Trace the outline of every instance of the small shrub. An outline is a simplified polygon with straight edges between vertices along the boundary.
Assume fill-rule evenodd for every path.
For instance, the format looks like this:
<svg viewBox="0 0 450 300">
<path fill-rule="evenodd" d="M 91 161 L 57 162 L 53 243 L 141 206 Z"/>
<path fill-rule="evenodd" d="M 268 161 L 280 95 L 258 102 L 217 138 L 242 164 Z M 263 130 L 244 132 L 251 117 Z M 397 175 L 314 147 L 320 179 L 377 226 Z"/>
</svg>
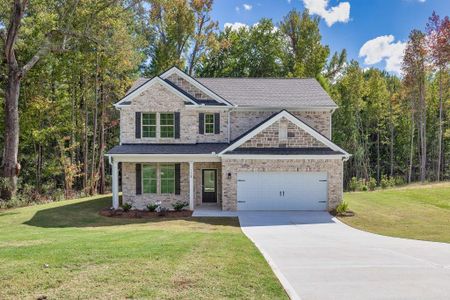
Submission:
<svg viewBox="0 0 450 300">
<path fill-rule="evenodd" d="M 339 204 L 336 208 L 336 212 L 339 214 L 343 214 L 348 211 L 348 203 L 344 201 L 343 202 Z"/>
<path fill-rule="evenodd" d="M 182 210 L 189 205 L 188 202 L 180 201 L 178 201 L 174 203 L 173 202 L 172 206 L 175 211 L 180 211 Z"/>
<path fill-rule="evenodd" d="M 370 177 L 367 186 L 368 184 L 368 188 L 370 191 L 374 191 L 376 187 L 377 183 L 375 178 L 371 177 Z"/>
<path fill-rule="evenodd" d="M 400 186 L 405 184 L 405 181 L 404 177 L 400 176 L 396 176 L 395 178 L 394 176 L 394 183 L 396 186 Z"/>
<path fill-rule="evenodd" d="M 125 203 L 121 206 L 124 212 L 126 212 L 130 211 L 132 209 L 132 205 L 129 203 Z"/>
<path fill-rule="evenodd" d="M 159 206 L 160 205 L 155 203 L 151 203 L 149 204 L 145 207 L 149 210 L 148 211 L 152 212 L 156 211 L 156 210 Z"/>
<path fill-rule="evenodd" d="M 349 187 L 350 191 L 354 191 L 353 192 L 357 190 L 359 186 L 359 181 L 356 177 L 352 177 L 349 183 Z"/>
<path fill-rule="evenodd" d="M 386 188 L 390 187 L 390 181 L 388 177 L 386 176 L 388 175 L 382 175 L 380 183 L 380 185 L 382 189 L 386 189 Z"/>
<path fill-rule="evenodd" d="M 367 185 L 363 185 L 361 190 L 364 191 L 368 191 L 368 186 Z"/>
</svg>

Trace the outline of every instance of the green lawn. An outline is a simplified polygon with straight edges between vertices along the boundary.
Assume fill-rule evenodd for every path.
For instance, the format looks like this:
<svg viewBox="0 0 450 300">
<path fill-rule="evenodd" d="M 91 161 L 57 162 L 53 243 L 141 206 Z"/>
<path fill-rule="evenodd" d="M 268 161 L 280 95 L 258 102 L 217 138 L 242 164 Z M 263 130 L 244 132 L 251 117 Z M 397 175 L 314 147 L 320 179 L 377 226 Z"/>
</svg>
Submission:
<svg viewBox="0 0 450 300">
<path fill-rule="evenodd" d="M 404 188 L 384 190 L 371 192 L 364 192 L 344 193 L 344 200 L 349 203 L 349 209 L 355 212 L 357 216 L 351 217 L 339 218 L 345 223 L 356 228 L 375 233 L 391 236 L 450 243 L 450 183 L 442 183 L 433 185 L 421 186 L 412 186 Z"/>
<path fill-rule="evenodd" d="M 267 263 L 255 247 L 241 232 L 237 218 L 193 218 L 166 220 L 118 219 L 102 217 L 97 214 L 100 208 L 110 204 L 109 196 L 74 200 L 4 211 L 0 211 L 0 299 L 34 299 L 46 295 L 48 299 L 99 298 L 107 299 L 128 298 L 147 298 L 170 299 L 182 298 L 195 299 L 239 298 L 266 299 L 285 299 L 287 296 Z"/>
</svg>

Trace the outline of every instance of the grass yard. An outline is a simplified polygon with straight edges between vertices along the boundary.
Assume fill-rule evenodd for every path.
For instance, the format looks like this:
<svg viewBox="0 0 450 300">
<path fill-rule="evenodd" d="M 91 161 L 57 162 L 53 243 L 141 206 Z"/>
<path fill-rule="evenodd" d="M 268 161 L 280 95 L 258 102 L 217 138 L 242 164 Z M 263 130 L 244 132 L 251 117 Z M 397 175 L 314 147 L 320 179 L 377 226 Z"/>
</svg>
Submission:
<svg viewBox="0 0 450 300">
<path fill-rule="evenodd" d="M 245 298 L 260 299 L 287 299 L 286 294 L 267 263 L 255 247 L 242 233 L 236 218 L 192 218 L 168 220 L 116 219 L 99 216 L 96 212 L 110 204 L 110 197 L 94 197 L 4 211 L 0 211 L 0 299 L 36 299 L 44 295 L 49 299 L 99 298 L 106 299 L 128 298 L 189 299 Z"/>
<path fill-rule="evenodd" d="M 356 192 L 344 194 L 344 200 L 349 203 L 349 209 L 355 212 L 357 216 L 351 217 L 339 218 L 345 223 L 356 228 L 375 233 L 391 236 L 433 241 L 450 243 L 450 183 L 445 183 L 422 186 L 411 186 L 403 188 L 385 190 L 370 192 Z"/>
</svg>

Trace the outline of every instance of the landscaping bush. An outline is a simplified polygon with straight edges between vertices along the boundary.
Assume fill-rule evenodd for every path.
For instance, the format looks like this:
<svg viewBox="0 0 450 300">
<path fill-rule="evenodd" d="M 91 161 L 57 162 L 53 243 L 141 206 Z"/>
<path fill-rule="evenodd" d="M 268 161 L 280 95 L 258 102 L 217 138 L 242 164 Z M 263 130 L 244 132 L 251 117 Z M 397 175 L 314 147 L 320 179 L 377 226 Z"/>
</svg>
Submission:
<svg viewBox="0 0 450 300">
<path fill-rule="evenodd" d="M 359 180 L 355 177 L 352 177 L 349 183 L 349 187 L 350 191 L 351 191 L 355 192 L 354 191 L 358 190 L 360 184 Z"/>
<path fill-rule="evenodd" d="M 368 183 L 367 182 L 368 188 L 370 191 L 374 191 L 376 187 L 377 183 L 375 178 L 371 177 L 370 176 Z"/>
<path fill-rule="evenodd" d="M 174 203 L 173 202 L 172 206 L 175 211 L 180 211 L 182 210 L 189 205 L 188 202 L 180 201 L 178 201 Z"/>
<path fill-rule="evenodd" d="M 156 210 L 160 205 L 155 203 L 151 203 L 149 204 L 145 207 L 149 210 L 148 211 L 152 212 L 156 211 Z"/>
<path fill-rule="evenodd" d="M 367 185 L 363 185 L 361 190 L 364 191 L 368 191 L 368 186 Z"/>
<path fill-rule="evenodd" d="M 123 203 L 125 204 L 121 205 L 121 209 L 122 208 L 124 212 L 127 212 L 131 210 L 132 209 L 132 205 L 129 203 Z"/>
<path fill-rule="evenodd" d="M 389 185 L 391 184 L 389 178 L 388 179 L 387 175 L 382 175 L 380 183 L 380 185 L 382 189 L 385 189 L 391 186 Z"/>
<path fill-rule="evenodd" d="M 396 176 L 395 178 L 394 176 L 394 185 L 397 186 L 405 185 L 405 181 L 404 177 L 400 176 Z"/>
<path fill-rule="evenodd" d="M 343 214 L 348 211 L 348 203 L 344 201 L 343 202 L 339 204 L 336 208 L 336 212 L 339 214 Z"/>
</svg>

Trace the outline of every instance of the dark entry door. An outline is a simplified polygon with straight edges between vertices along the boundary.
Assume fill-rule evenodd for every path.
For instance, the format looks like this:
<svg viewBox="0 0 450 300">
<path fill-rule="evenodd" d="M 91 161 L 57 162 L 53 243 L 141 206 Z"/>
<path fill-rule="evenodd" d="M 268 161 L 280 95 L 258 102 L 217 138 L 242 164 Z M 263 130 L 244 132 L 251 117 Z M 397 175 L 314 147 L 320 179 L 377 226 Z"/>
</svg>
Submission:
<svg viewBox="0 0 450 300">
<path fill-rule="evenodd" d="M 217 170 L 213 169 L 203 169 L 202 172 L 202 202 L 205 203 L 213 203 L 217 202 Z"/>
</svg>

